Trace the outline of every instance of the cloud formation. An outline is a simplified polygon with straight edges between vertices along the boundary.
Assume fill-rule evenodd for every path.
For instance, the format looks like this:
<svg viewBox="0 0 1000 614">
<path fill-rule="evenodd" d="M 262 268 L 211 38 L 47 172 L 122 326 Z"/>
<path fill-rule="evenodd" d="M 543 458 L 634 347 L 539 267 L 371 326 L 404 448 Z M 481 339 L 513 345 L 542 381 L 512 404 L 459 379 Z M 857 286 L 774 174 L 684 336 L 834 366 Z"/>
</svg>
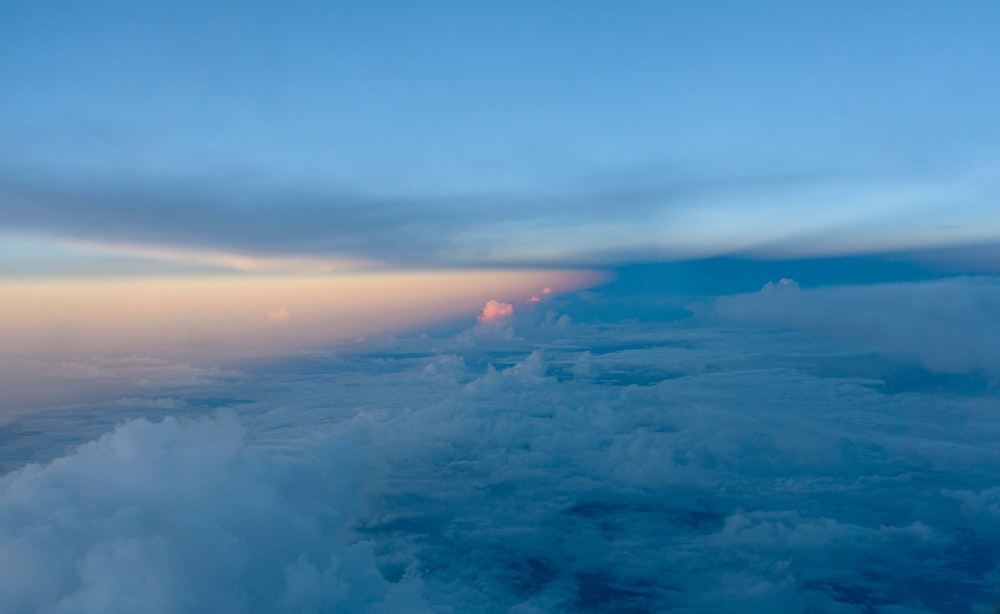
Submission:
<svg viewBox="0 0 1000 614">
<path fill-rule="evenodd" d="M 491 299 L 486 303 L 476 320 L 482 324 L 501 321 L 511 316 L 514 311 L 512 304 Z"/>
<path fill-rule="evenodd" d="M 127 608 L 141 586 L 154 611 L 174 608 L 217 611 L 400 610 L 593 613 L 610 611 L 980 613 L 996 605 L 1000 544 L 995 466 L 1000 464 L 996 385 L 973 386 L 975 375 L 916 368 L 906 353 L 877 352 L 853 335 L 776 323 L 777 304 L 826 317 L 836 308 L 861 322 L 901 313 L 914 297 L 957 303 L 970 328 L 992 324 L 992 312 L 966 308 L 992 293 L 990 280 L 956 279 L 943 283 L 809 290 L 781 282 L 752 295 L 730 297 L 714 306 L 732 312 L 669 322 L 568 320 L 555 326 L 569 297 L 553 298 L 551 310 L 516 310 L 517 335 L 419 336 L 267 364 L 249 365 L 241 381 L 206 383 L 202 390 L 148 390 L 148 397 L 122 400 L 137 414 L 190 413 L 226 403 L 234 409 L 207 417 L 133 421 L 48 464 L 28 466 L 0 480 L 0 555 L 16 582 L 0 584 L 0 604 L 6 611 Z M 63 416 L 35 429 L 35 447 L 55 447 L 82 424 Z M 956 322 L 936 315 L 919 319 L 928 337 L 948 333 Z"/>
<path fill-rule="evenodd" d="M 376 569 L 372 543 L 351 541 L 349 530 L 360 511 L 358 489 L 373 474 L 355 450 L 343 442 L 323 441 L 272 452 L 246 447 L 240 422 L 233 413 L 221 413 L 210 419 L 193 421 L 168 418 L 158 423 L 135 420 L 47 466 L 31 465 L 0 480 L 0 567 L 6 580 L 0 588 L 0 608 L 7 612 L 66 612 L 289 611 L 422 612 L 419 579 L 407 577 L 389 584 Z M 329 476 L 319 483 L 313 479 L 321 471 Z"/>
<path fill-rule="evenodd" d="M 836 337 L 845 337 L 868 343 L 894 357 L 916 361 L 928 369 L 949 373 L 977 371 L 994 376 L 1000 375 L 1000 283 L 993 277 L 970 277 L 916 283 L 834 287 L 803 290 L 792 280 L 783 279 L 777 284 L 769 283 L 758 293 L 719 298 L 714 307 L 716 312 L 727 319 L 821 331 Z"/>
</svg>

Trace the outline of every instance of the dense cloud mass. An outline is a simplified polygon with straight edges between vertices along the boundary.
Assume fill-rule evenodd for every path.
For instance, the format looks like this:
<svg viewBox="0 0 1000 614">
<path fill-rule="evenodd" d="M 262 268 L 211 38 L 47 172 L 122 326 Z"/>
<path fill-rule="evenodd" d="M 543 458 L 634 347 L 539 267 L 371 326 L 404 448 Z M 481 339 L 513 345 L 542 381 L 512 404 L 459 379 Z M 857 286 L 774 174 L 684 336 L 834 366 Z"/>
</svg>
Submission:
<svg viewBox="0 0 1000 614">
<path fill-rule="evenodd" d="M 484 612 L 772 612 L 987 613 L 1000 602 L 1000 416 L 997 412 L 995 279 L 958 279 L 935 283 L 806 290 L 778 282 L 757 294 L 727 297 L 701 306 L 691 318 L 668 322 L 638 321 L 623 312 L 617 324 L 564 317 L 577 298 L 546 297 L 511 313 L 502 334 L 481 334 L 481 323 L 463 332 L 420 336 L 245 368 L 240 375 L 120 401 L 112 414 L 118 421 L 125 406 L 141 416 L 57 459 L 15 469 L 0 481 L 0 565 L 0 610 L 12 612 L 207 611 Z M 35 447 L 53 446 L 69 430 L 50 417 Z M 926 340 L 957 337 L 953 352 L 932 352 Z M 106 425 L 109 406 L 74 410 Z"/>
<path fill-rule="evenodd" d="M 777 284 L 769 283 L 757 294 L 726 297 L 716 302 L 717 312 L 728 318 L 819 330 L 835 336 L 868 340 L 884 351 L 899 358 L 919 361 L 923 366 L 936 371 L 959 373 L 976 370 L 1000 376 L 1000 283 L 992 277 L 950 279 L 920 283 L 833 287 L 802 291 L 793 280 L 783 279 Z"/>
<path fill-rule="evenodd" d="M 232 412 L 223 412 L 201 421 L 165 419 L 157 423 L 137 419 L 47 465 L 30 465 L 0 481 L 0 566 L 5 581 L 0 593 L 0 609 L 6 612 L 46 612 L 315 611 L 330 608 L 391 612 L 420 611 L 419 583 L 408 578 L 389 585 L 376 569 L 372 543 L 346 539 L 359 514 L 359 487 L 374 476 L 369 462 L 342 441 L 297 441 L 295 448 L 247 450 L 239 420 Z"/>
</svg>

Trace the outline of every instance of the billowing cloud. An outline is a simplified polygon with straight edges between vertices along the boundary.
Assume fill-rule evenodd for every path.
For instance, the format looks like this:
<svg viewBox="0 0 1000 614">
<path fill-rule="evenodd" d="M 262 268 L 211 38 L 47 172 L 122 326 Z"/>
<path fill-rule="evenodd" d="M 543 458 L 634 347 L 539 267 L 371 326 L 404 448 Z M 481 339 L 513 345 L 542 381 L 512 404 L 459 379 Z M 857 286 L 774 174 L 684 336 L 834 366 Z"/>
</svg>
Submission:
<svg viewBox="0 0 1000 614">
<path fill-rule="evenodd" d="M 512 304 L 491 299 L 486 303 L 477 319 L 481 323 L 485 324 L 504 320 L 509 317 L 515 312 Z"/>
<path fill-rule="evenodd" d="M 407 576 L 394 583 L 386 582 L 376 568 L 372 543 L 350 541 L 348 533 L 360 510 L 357 490 L 371 472 L 347 444 L 329 441 L 273 452 L 247 447 L 239 420 L 229 412 L 198 422 L 167 419 L 158 423 L 136 420 L 46 466 L 31 465 L 0 480 L 0 569 L 6 580 L 0 588 L 0 609 L 6 612 L 211 611 L 219 612 L 260 611 L 421 611 L 419 580 Z M 330 474 L 321 484 L 310 478 L 320 470 Z"/>
<path fill-rule="evenodd" d="M 977 371 L 1000 376 L 1000 281 L 989 277 L 968 277 L 925 282 L 801 289 L 793 280 L 783 279 L 776 284 L 768 283 L 760 292 L 720 298 L 714 305 L 715 312 L 726 318 L 759 323 L 815 330 L 869 344 L 895 357 L 916 361 L 932 370 L 950 373 Z"/>
</svg>

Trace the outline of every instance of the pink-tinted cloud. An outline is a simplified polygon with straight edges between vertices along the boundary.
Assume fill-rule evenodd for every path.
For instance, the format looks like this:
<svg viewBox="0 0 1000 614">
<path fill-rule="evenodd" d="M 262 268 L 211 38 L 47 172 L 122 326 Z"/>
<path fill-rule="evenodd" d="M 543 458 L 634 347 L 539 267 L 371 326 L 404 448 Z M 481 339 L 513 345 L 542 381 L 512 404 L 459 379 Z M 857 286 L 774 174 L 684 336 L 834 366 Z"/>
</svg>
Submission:
<svg viewBox="0 0 1000 614">
<path fill-rule="evenodd" d="M 481 323 L 486 323 L 498 321 L 505 319 L 513 314 L 513 304 L 493 300 L 489 300 L 483 308 L 481 313 L 476 319 Z"/>
<path fill-rule="evenodd" d="M 542 291 L 543 294 L 550 294 L 552 293 L 552 289 L 549 287 L 545 287 Z"/>
</svg>

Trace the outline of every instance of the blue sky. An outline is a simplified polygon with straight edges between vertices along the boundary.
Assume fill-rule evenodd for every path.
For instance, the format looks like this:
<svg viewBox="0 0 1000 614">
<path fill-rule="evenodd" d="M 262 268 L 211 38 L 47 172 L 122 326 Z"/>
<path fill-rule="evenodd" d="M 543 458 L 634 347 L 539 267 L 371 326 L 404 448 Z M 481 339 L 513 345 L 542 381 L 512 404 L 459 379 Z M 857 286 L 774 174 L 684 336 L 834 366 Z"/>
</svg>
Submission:
<svg viewBox="0 0 1000 614">
<path fill-rule="evenodd" d="M 430 7 L 395 3 L 96 3 L 5 3 L 0 13 L 0 219 L 9 251 L 17 237 L 78 240 L 108 246 L 162 246 L 267 254 L 359 257 L 397 266 L 581 264 L 602 265 L 732 254 L 758 257 L 835 255 L 988 245 L 1000 238 L 1000 133 L 992 113 L 1000 104 L 996 35 L 1000 12 L 994 3 L 873 2 L 819 3 L 436 3 Z"/>
</svg>

